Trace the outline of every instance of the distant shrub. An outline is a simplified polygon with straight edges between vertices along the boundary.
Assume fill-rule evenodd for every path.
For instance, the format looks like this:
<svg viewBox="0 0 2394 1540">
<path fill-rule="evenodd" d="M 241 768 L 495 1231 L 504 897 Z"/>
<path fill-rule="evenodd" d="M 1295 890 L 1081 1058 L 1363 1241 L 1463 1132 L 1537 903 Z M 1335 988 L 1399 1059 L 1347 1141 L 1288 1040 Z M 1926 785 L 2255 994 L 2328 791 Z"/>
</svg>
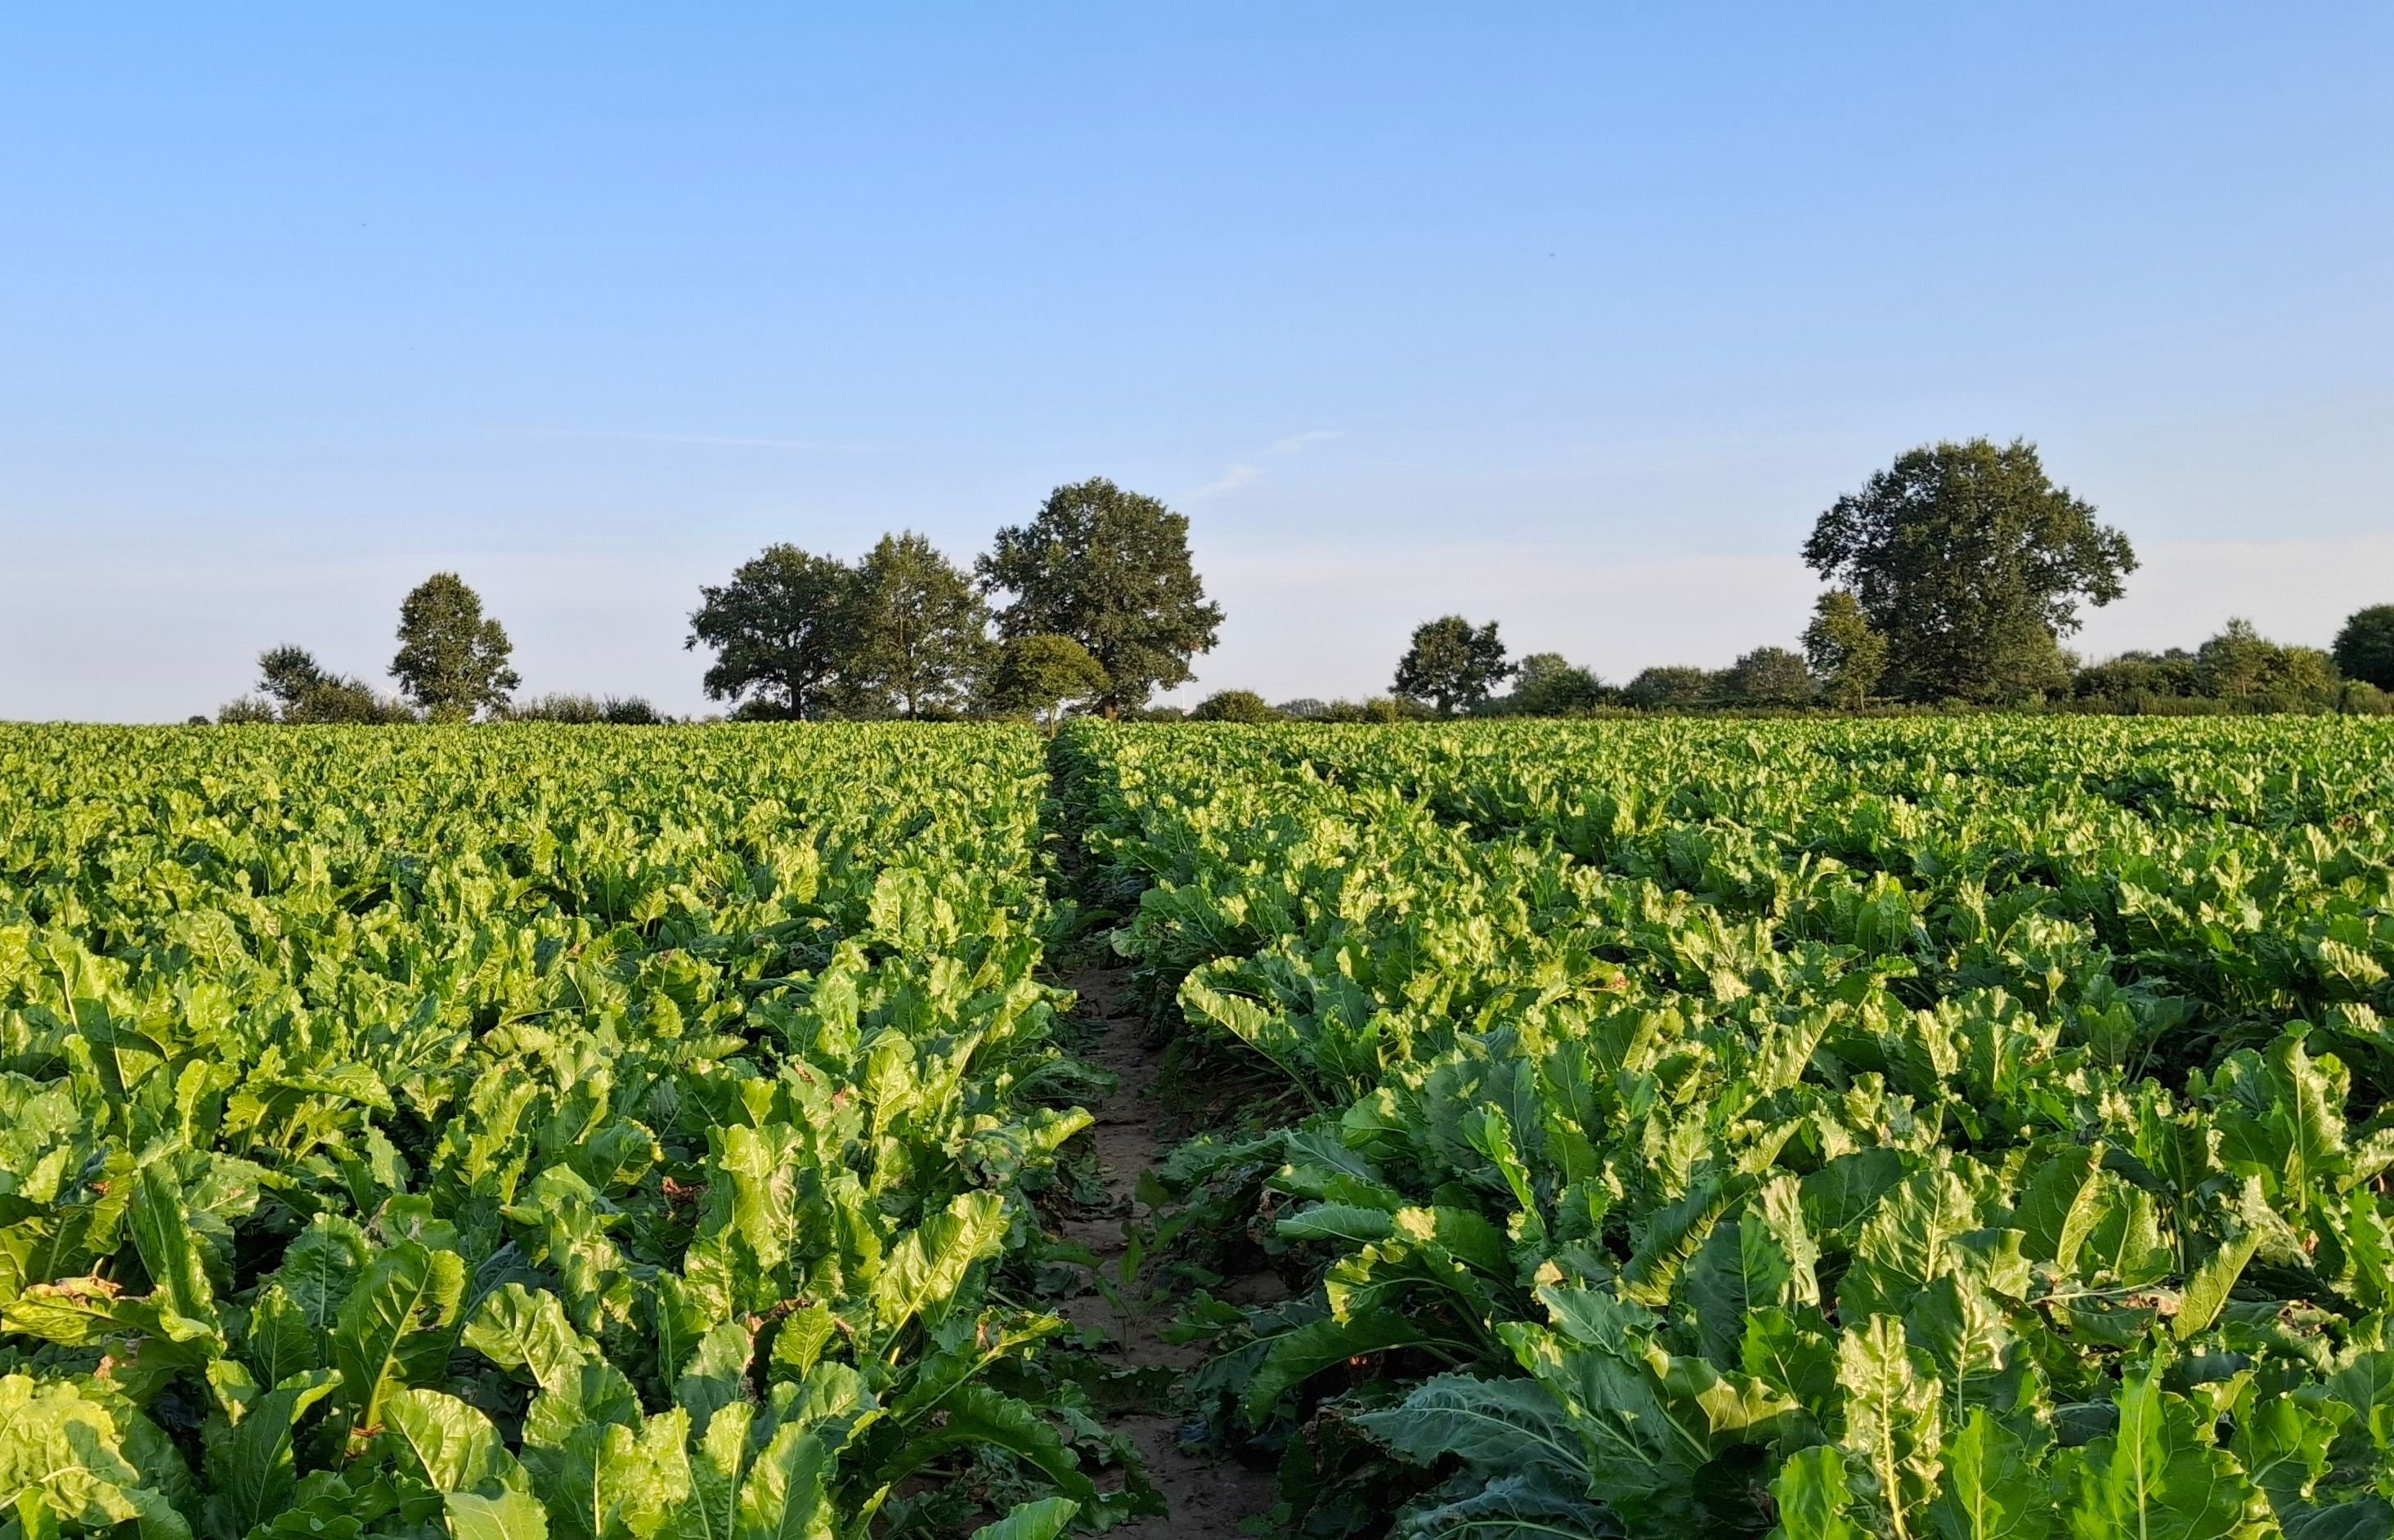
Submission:
<svg viewBox="0 0 2394 1540">
<path fill-rule="evenodd" d="M 271 724 L 279 720 L 274 702 L 261 696 L 252 694 L 236 698 L 220 708 L 216 716 L 217 724 L 229 725 Z"/>
<path fill-rule="evenodd" d="M 2360 715 L 2394 715 L 2394 695 L 2366 681 L 2354 680 L 2347 683 L 2341 692 L 2337 708 L 2346 714 Z"/>
<path fill-rule="evenodd" d="M 1780 646 L 1763 646 L 1743 655 L 1728 673 L 1729 697 L 1742 703 L 1760 705 L 1800 705 L 1811 699 L 1818 686 L 1804 656 Z"/>
<path fill-rule="evenodd" d="M 521 722 L 546 722 L 572 724 L 660 725 L 671 720 L 659 712 L 646 698 L 638 697 L 597 697 L 559 692 L 512 704 L 506 711 L 506 720 Z"/>
<path fill-rule="evenodd" d="M 1226 690 L 1211 695 L 1190 711 L 1189 719 L 1194 721 L 1259 724 L 1282 720 L 1282 715 L 1255 692 L 1248 690 Z"/>
<path fill-rule="evenodd" d="M 1593 671 L 1572 664 L 1560 654 L 1543 653 L 1527 656 L 1518 667 L 1513 691 L 1485 702 L 1483 715 L 1560 717 L 1583 715 L 1610 702 L 1620 693 L 1605 685 Z"/>
<path fill-rule="evenodd" d="M 1717 702 L 1723 692 L 1723 680 L 1712 671 L 1688 666 L 1658 666 L 1642 671 L 1622 691 L 1624 703 L 1647 710 L 1698 706 Z"/>
</svg>

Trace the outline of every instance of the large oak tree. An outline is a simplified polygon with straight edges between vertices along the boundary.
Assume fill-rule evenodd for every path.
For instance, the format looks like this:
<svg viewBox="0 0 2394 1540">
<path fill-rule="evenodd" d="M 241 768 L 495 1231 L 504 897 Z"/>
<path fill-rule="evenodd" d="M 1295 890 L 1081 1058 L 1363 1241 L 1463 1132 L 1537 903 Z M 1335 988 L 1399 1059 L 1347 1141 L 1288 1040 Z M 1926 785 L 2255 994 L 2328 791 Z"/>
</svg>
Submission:
<svg viewBox="0 0 2394 1540">
<path fill-rule="evenodd" d="M 858 705 L 873 714 L 891 713 L 910 718 L 962 711 L 989 657 L 988 609 L 968 576 L 940 553 L 925 536 L 908 531 L 884 537 L 855 568 L 849 599 L 848 641 L 842 673 Z"/>
<path fill-rule="evenodd" d="M 2095 507 L 2048 479 L 2034 446 L 2019 439 L 2003 447 L 1980 438 L 1914 449 L 1821 516 L 1802 556 L 1823 578 L 1851 589 L 1870 629 L 1887 640 L 1888 682 L 1906 698 L 2002 701 L 2067 686 L 2070 673 L 2058 639 L 2077 630 L 2079 605 L 2103 606 L 2120 597 L 2137 561 L 2125 535 L 2097 521 Z"/>
<path fill-rule="evenodd" d="M 1030 524 L 1004 529 L 976 568 L 986 591 L 1012 595 L 995 618 L 1005 638 L 1059 634 L 1078 641 L 1104 671 L 1107 683 L 1093 703 L 1109 713 L 1142 705 L 1156 689 L 1168 689 L 1191 678 L 1190 659 L 1215 646 L 1223 616 L 1219 607 L 1207 601 L 1189 552 L 1187 518 L 1156 501 L 1099 477 L 1055 489 Z"/>
<path fill-rule="evenodd" d="M 1514 672 L 1493 620 L 1475 629 L 1463 616 L 1450 615 L 1417 626 L 1394 678 L 1394 691 L 1401 696 L 1431 701 L 1441 715 L 1452 714 L 1458 705 L 1475 704 L 1486 698 L 1495 685 Z"/>
<path fill-rule="evenodd" d="M 521 680 L 508 664 L 512 645 L 500 622 L 484 615 L 480 595 L 454 573 L 437 573 L 419 585 L 403 599 L 397 635 L 401 645 L 389 670 L 410 701 L 435 722 L 467 721 L 479 711 L 500 713 Z"/>
<path fill-rule="evenodd" d="M 692 615 L 686 650 L 704 646 L 717 654 L 703 681 L 708 698 L 738 701 L 743 714 L 789 718 L 820 717 L 833 706 L 835 687 L 851 646 L 853 571 L 839 561 L 778 542 L 737 568 L 728 584 L 702 586 L 702 606 Z"/>
</svg>

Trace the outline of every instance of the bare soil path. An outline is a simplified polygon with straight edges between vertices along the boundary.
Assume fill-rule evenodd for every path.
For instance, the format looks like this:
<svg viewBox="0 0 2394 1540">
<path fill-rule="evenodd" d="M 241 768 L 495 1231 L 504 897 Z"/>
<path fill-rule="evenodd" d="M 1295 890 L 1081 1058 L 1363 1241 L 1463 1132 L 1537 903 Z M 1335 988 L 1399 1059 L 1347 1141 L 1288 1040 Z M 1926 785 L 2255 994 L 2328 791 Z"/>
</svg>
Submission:
<svg viewBox="0 0 2394 1540">
<path fill-rule="evenodd" d="M 1114 1094 L 1090 1108 L 1096 1119 L 1090 1135 L 1115 1214 L 1065 1222 L 1062 1238 L 1087 1246 L 1112 1278 L 1127 1247 L 1126 1226 L 1148 1217 L 1134 1196 L 1139 1177 L 1173 1142 L 1155 1091 L 1164 1051 L 1149 1043 L 1146 1025 L 1124 1001 L 1118 971 L 1085 967 L 1061 980 L 1079 995 L 1081 1013 L 1098 1029 L 1083 1056 L 1118 1077 Z M 1169 1517 L 1138 1520 L 1112 1533 L 1135 1540 L 1227 1540 L 1245 1533 L 1241 1521 L 1269 1509 L 1278 1495 L 1271 1474 L 1182 1453 L 1177 1439 L 1181 1417 L 1168 1412 L 1130 1411 L 1113 1419 L 1112 1426 L 1136 1442 L 1170 1508 Z M 1095 1288 L 1063 1304 L 1061 1313 L 1078 1325 L 1098 1328 L 1118 1345 L 1123 1368 L 1163 1366 L 1182 1374 L 1201 1362 L 1200 1349 L 1165 1342 L 1158 1334 L 1171 1323 L 1171 1305 L 1147 1302 L 1143 1285 L 1136 1282 L 1120 1291 L 1119 1305 Z M 1277 1279 L 1258 1279 L 1240 1281 L 1269 1289 Z"/>
</svg>

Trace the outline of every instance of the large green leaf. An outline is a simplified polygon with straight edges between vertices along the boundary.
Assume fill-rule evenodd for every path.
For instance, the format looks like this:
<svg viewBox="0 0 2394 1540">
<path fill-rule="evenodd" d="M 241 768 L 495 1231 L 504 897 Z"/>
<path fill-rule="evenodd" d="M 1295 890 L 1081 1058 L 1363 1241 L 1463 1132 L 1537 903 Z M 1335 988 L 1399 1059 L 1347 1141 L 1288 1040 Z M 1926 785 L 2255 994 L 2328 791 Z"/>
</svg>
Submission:
<svg viewBox="0 0 2394 1540">
<path fill-rule="evenodd" d="M 126 1456 L 118 1423 L 109 1410 L 66 1383 L 41 1384 L 22 1373 L 0 1377 L 0 1509 L 46 1513 L 63 1521 L 99 1531 L 129 1521 L 155 1540 L 188 1535 L 188 1527 L 161 1491 L 143 1483 L 141 1473 Z"/>
<path fill-rule="evenodd" d="M 1081 1506 L 1070 1498 L 1049 1497 L 1019 1506 L 1002 1519 L 975 1530 L 969 1540 L 1055 1540 L 1064 1533 Z"/>
<path fill-rule="evenodd" d="M 562 1302 L 555 1294 L 510 1282 L 485 1298 L 463 1329 L 462 1342 L 505 1368 L 523 1370 L 543 1390 L 559 1391 L 592 1355 L 592 1350 L 567 1318 Z"/>
<path fill-rule="evenodd" d="M 375 1256 L 343 1305 L 332 1338 L 332 1360 L 342 1375 L 341 1400 L 355 1410 L 354 1427 L 362 1430 L 380 1424 L 383 1399 L 400 1386 L 433 1382 L 442 1376 L 466 1280 L 465 1263 L 457 1254 L 408 1240 Z"/>
<path fill-rule="evenodd" d="M 1426 1326 L 1391 1308 L 1364 1311 L 1346 1319 L 1328 1317 L 1304 1323 L 1274 1337 L 1241 1396 L 1242 1412 L 1251 1424 L 1260 1425 L 1287 1393 L 1322 1371 L 1353 1359 L 1432 1340 Z"/>
<path fill-rule="evenodd" d="M 2119 1425 L 2114 1434 L 2067 1453 L 2069 1482 L 2063 1518 L 2075 1540 L 2108 1540 L 2126 1534 L 2144 1540 L 2214 1540 L 2233 1534 L 2269 1511 L 2262 1496 L 2234 1459 L 2199 1435 L 2194 1411 L 2183 1399 L 2162 1389 L 2160 1368 L 2156 1366 L 2125 1381 L 2118 1396 Z"/>
<path fill-rule="evenodd" d="M 1474 1469 L 1497 1474 L 1522 1472 L 1565 1488 L 1585 1488 L 1588 1465 L 1567 1412 L 1546 1387 L 1531 1379 L 1484 1379 L 1459 1374 L 1436 1377 L 1414 1390 L 1399 1407 L 1357 1416 L 1356 1424 L 1406 1459 L 1428 1467 L 1450 1455 Z"/>
<path fill-rule="evenodd" d="M 318 1403 L 333 1392 L 340 1379 L 333 1371 L 312 1371 L 294 1376 L 243 1407 L 238 1422 L 210 1442 L 204 1465 L 211 1485 L 203 1518 L 206 1532 L 219 1540 L 236 1540 L 280 1514 L 288 1505 L 298 1477 L 294 1448 L 299 1421 Z"/>
<path fill-rule="evenodd" d="M 172 1313 L 206 1334 L 214 1355 L 222 1354 L 222 1331 L 213 1290 L 197 1240 L 187 1218 L 183 1193 L 164 1159 L 141 1168 L 128 1210 L 129 1226 L 144 1266 L 155 1285 L 155 1297 L 163 1315 Z"/>
<path fill-rule="evenodd" d="M 497 1430 L 485 1415 L 453 1395 L 412 1387 L 396 1390 L 386 1398 L 383 1409 L 390 1441 L 404 1453 L 404 1463 L 433 1490 L 443 1493 L 485 1491 L 493 1484 L 520 1489 L 526 1485 L 522 1468 L 503 1444 Z"/>
<path fill-rule="evenodd" d="M 1844 1393 L 1845 1427 L 1841 1442 L 1848 1455 L 1848 1471 L 1856 1497 L 1877 1511 L 1896 1533 L 1908 1533 L 1917 1530 L 1916 1514 L 1935 1492 L 1942 1437 L 1941 1388 L 1927 1355 L 1909 1346 L 1901 1322 L 1888 1315 L 1873 1315 L 1862 1328 L 1848 1328 L 1839 1344 L 1837 1381 Z"/>
<path fill-rule="evenodd" d="M 826 1490 L 830 1458 L 820 1441 L 801 1429 L 790 1428 L 780 1430 L 757 1457 L 740 1485 L 730 1540 L 833 1540 L 835 1530 Z"/>
<path fill-rule="evenodd" d="M 1009 1225 L 1004 1198 L 992 1192 L 958 1194 L 942 1212 L 933 1215 L 890 1250 L 873 1286 L 875 1319 L 885 1338 L 919 1315 L 935 1325 L 974 1266 L 998 1250 Z"/>
<path fill-rule="evenodd" d="M 755 1408 L 752 1403 L 732 1402 L 716 1411 L 691 1459 L 691 1493 L 669 1520 L 664 1533 L 672 1540 L 732 1540 L 738 1520 L 741 1482 L 747 1468 Z"/>
<path fill-rule="evenodd" d="M 1797 1452 L 1782 1463 L 1773 1481 L 1772 1494 L 1784 1540 L 1862 1540 L 1868 1533 L 1857 1520 L 1844 1455 L 1834 1445 L 1817 1445 Z"/>
<path fill-rule="evenodd" d="M 539 1502 L 525 1493 L 509 1490 L 492 1495 L 452 1492 L 441 1499 L 448 1528 L 453 1540 L 547 1540 L 547 1517 Z"/>
<path fill-rule="evenodd" d="M 1941 1489 L 1927 1511 L 1930 1523 L 1942 1540 L 2045 1540 L 2054 1530 L 2056 1506 L 2047 1475 L 2037 1467 L 2029 1445 L 1982 1406 L 1975 1406 L 1950 1437 L 1945 1447 Z"/>
</svg>

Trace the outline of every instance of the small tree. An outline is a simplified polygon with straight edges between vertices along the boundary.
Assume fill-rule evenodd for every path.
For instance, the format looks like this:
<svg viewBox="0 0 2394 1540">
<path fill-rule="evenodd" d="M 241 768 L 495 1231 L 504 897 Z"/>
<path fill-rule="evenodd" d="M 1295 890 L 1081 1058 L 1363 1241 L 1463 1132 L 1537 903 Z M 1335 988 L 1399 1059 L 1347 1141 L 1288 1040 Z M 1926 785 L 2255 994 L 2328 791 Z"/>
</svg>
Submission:
<svg viewBox="0 0 2394 1540">
<path fill-rule="evenodd" d="M 385 724 L 416 721 L 414 712 L 403 702 L 378 694 L 362 680 L 329 672 L 305 649 L 286 643 L 259 655 L 259 695 L 241 698 L 219 711 L 218 721 L 231 723 L 279 722 L 287 724 Z"/>
<path fill-rule="evenodd" d="M 2394 690 L 2394 603 L 2365 607 L 2350 616 L 2334 641 L 2333 655 L 2337 669 L 2348 678 L 2372 685 L 2380 690 Z"/>
<path fill-rule="evenodd" d="M 1748 652 L 1738 659 L 1728 675 L 1730 693 L 1741 702 L 1766 705 L 1798 705 L 1811 699 L 1817 686 L 1805 658 L 1785 647 L 1765 646 Z"/>
<path fill-rule="evenodd" d="M 1225 690 L 1207 697 L 1189 711 L 1188 720 L 1245 724 L 1264 724 L 1282 720 L 1282 715 L 1255 692 L 1246 690 Z"/>
<path fill-rule="evenodd" d="M 1897 689 L 1910 698 L 1999 701 L 2066 687 L 2071 673 L 2058 639 L 2077 630 L 2079 604 L 2105 605 L 2120 597 L 2137 560 L 2124 535 L 2096 521 L 2094 506 L 2049 481 L 2033 445 L 2021 440 L 2001 447 L 1982 438 L 1914 449 L 1821 515 L 1802 556 L 1821 576 L 1850 587 L 1870 627 L 1888 640 L 1888 666 Z"/>
<path fill-rule="evenodd" d="M 511 705 L 506 713 L 508 721 L 582 724 L 661 725 L 669 721 L 643 697 L 600 697 L 559 692 Z"/>
<path fill-rule="evenodd" d="M 986 667 L 989 613 L 967 575 L 948 561 L 924 536 L 909 531 L 884 537 L 855 570 L 847 654 L 840 669 L 848 689 L 869 710 L 918 718 L 927 711 L 946 714 L 961 708 L 971 684 Z"/>
<path fill-rule="evenodd" d="M 259 691 L 275 701 L 285 714 L 298 709 L 307 697 L 333 681 L 307 649 L 287 643 L 267 650 L 259 656 Z"/>
<path fill-rule="evenodd" d="M 1072 638 L 1049 633 L 1009 639 L 1000 647 L 989 682 L 990 705 L 1002 711 L 1022 711 L 1045 716 L 1051 737 L 1058 728 L 1065 702 L 1103 698 L 1109 688 L 1106 672 L 1085 647 Z"/>
<path fill-rule="evenodd" d="M 1607 689 L 1593 671 L 1572 664 L 1559 653 L 1542 653 L 1526 656 L 1519 666 L 1512 693 L 1497 704 L 1510 713 L 1537 716 L 1563 716 L 1602 704 Z"/>
<path fill-rule="evenodd" d="M 2148 710 L 2154 701 L 2192 698 L 2199 693 L 2195 655 L 2180 647 L 2158 653 L 2135 649 L 2079 669 L 2074 676 L 2072 695 L 2079 699 L 2098 703 L 2105 709 L 2138 711 Z"/>
<path fill-rule="evenodd" d="M 1441 716 L 1452 715 L 1456 707 L 1484 700 L 1493 686 L 1513 672 L 1493 620 L 1476 629 L 1462 616 L 1451 615 L 1419 625 L 1413 633 L 1410 646 L 1398 667 L 1393 685 L 1396 694 L 1430 701 Z"/>
<path fill-rule="evenodd" d="M 228 725 L 276 724 L 280 719 L 274 703 L 262 696 L 253 694 L 238 697 L 219 709 L 215 718 L 216 724 Z"/>
<path fill-rule="evenodd" d="M 737 568 L 727 585 L 702 587 L 702 605 L 691 616 L 686 651 L 704 645 L 717 655 L 703 679 L 709 698 L 734 700 L 742 717 L 787 719 L 818 717 L 830 706 L 842 666 L 850 654 L 853 574 L 842 562 L 778 542 Z"/>
<path fill-rule="evenodd" d="M 1006 591 L 1014 596 L 995 616 L 1002 635 L 1013 640 L 1045 633 L 1069 636 L 1081 643 L 1109 676 L 1098 704 L 1109 712 L 1142 705 L 1154 689 L 1177 686 L 1191 678 L 1190 658 L 1214 646 L 1222 619 L 1220 607 L 1208 602 L 1188 550 L 1188 520 L 1152 498 L 1130 492 L 1101 477 L 1055 489 L 1029 525 L 1000 529 L 992 552 L 976 562 L 984 591 Z"/>
<path fill-rule="evenodd" d="M 520 679 L 507 664 L 512 646 L 497 620 L 484 617 L 480 596 L 454 573 L 437 573 L 411 592 L 402 602 L 397 635 L 401 645 L 389 671 L 410 700 L 435 722 L 463 722 L 481 711 L 501 713 Z"/>
<path fill-rule="evenodd" d="M 1887 641 L 1871 626 L 1852 591 L 1838 588 L 1821 595 L 1802 639 L 1805 657 L 1811 671 L 1821 679 L 1822 694 L 1835 705 L 1849 710 L 1862 706 L 1875 690 L 1886 670 Z"/>
<path fill-rule="evenodd" d="M 2249 620 L 2233 619 L 2194 653 L 2193 672 L 2197 694 L 2219 699 L 2246 701 L 2262 710 L 2295 710 L 2330 706 L 2337 698 L 2339 683 L 2331 655 L 2317 648 L 2282 646 L 2262 637 Z"/>
<path fill-rule="evenodd" d="M 2199 695 L 2228 699 L 2252 695 L 2263 689 L 2280 660 L 2282 649 L 2260 635 L 2249 619 L 2231 618 L 2218 633 L 2205 642 L 2196 652 L 2195 675 Z"/>
</svg>

